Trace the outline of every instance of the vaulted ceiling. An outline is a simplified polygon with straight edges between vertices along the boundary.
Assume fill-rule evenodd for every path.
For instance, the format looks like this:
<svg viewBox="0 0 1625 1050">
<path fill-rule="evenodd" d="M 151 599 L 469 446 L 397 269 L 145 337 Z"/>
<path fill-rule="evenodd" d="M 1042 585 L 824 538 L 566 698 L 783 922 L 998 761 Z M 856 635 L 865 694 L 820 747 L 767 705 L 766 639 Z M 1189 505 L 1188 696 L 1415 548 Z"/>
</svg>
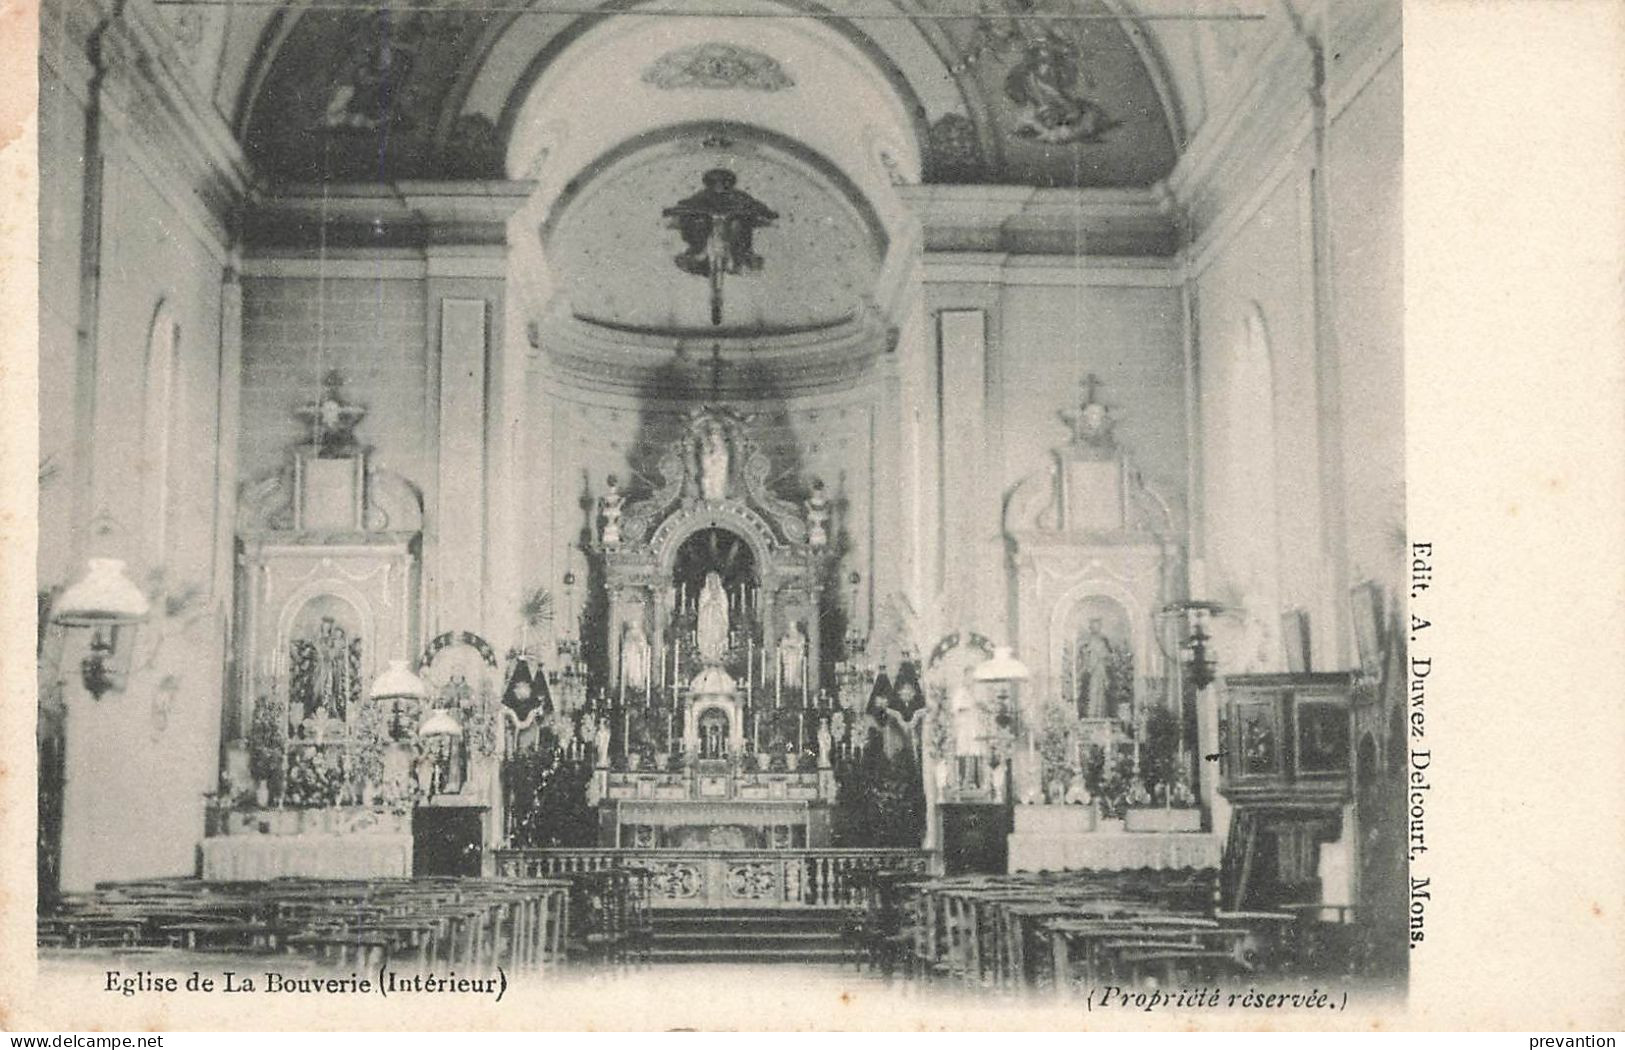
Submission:
<svg viewBox="0 0 1625 1050">
<path fill-rule="evenodd" d="M 856 0 L 826 9 L 810 0 L 647 0 L 455 0 L 390 10 L 365 0 L 326 0 L 311 4 L 164 5 L 200 56 L 196 66 L 266 182 L 522 177 L 511 144 L 526 132 L 523 122 L 570 114 L 572 98 L 560 94 L 538 105 L 534 91 L 582 40 L 614 24 L 655 23 L 684 45 L 598 57 L 597 76 L 630 104 L 646 106 L 662 94 L 722 105 L 796 105 L 811 113 L 827 101 L 792 44 L 758 46 L 762 27 L 773 25 L 781 38 L 836 33 L 866 72 L 887 82 L 910 125 L 918 169 L 900 163 L 894 181 L 1019 184 L 1053 187 L 1141 187 L 1165 177 L 1262 26 L 1261 0 L 1204 0 L 1198 5 L 1167 0 Z M 827 119 L 855 123 L 862 114 L 828 112 Z"/>
</svg>

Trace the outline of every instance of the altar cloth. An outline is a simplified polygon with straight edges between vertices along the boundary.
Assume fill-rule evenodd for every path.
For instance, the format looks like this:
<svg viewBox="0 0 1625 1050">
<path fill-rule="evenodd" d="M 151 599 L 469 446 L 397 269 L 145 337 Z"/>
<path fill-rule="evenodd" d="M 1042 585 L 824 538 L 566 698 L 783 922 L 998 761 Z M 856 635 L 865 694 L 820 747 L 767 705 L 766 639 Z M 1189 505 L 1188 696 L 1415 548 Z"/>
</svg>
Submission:
<svg viewBox="0 0 1625 1050">
<path fill-rule="evenodd" d="M 1070 834 L 1012 834 L 1008 836 L 1009 872 L 1088 869 L 1103 870 L 1218 868 L 1223 844 L 1218 835 L 1207 832 L 1128 832 L 1096 831 Z"/>
<path fill-rule="evenodd" d="M 283 877 L 354 879 L 385 877 L 409 877 L 412 873 L 413 840 L 411 834 L 378 834 L 356 835 L 304 834 L 296 835 L 238 835 L 210 838 L 202 841 L 204 881 L 260 881 Z"/>
<path fill-rule="evenodd" d="M 809 823 L 809 805 L 803 800 L 767 800 L 755 801 L 617 800 L 617 821 L 622 824 L 637 824 L 667 827 L 687 827 L 709 825 L 741 825 L 753 827 L 767 827 L 789 825 L 805 825 Z"/>
</svg>

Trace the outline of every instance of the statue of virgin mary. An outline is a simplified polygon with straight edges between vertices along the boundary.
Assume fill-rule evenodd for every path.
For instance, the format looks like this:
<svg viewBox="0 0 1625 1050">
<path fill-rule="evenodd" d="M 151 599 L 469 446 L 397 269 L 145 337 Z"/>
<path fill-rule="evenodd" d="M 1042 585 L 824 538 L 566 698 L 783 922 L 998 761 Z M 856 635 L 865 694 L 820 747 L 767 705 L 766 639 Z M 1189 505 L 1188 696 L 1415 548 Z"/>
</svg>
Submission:
<svg viewBox="0 0 1625 1050">
<path fill-rule="evenodd" d="M 719 573 L 713 571 L 708 573 L 698 600 L 697 625 L 697 641 L 702 663 L 706 665 L 722 664 L 727 647 L 729 627 L 729 616 L 726 596 Z"/>
<path fill-rule="evenodd" d="M 726 434 L 722 426 L 713 419 L 705 424 L 700 434 L 697 452 L 701 494 L 703 499 L 713 502 L 721 501 L 727 497 L 729 466 L 729 451 Z"/>
</svg>

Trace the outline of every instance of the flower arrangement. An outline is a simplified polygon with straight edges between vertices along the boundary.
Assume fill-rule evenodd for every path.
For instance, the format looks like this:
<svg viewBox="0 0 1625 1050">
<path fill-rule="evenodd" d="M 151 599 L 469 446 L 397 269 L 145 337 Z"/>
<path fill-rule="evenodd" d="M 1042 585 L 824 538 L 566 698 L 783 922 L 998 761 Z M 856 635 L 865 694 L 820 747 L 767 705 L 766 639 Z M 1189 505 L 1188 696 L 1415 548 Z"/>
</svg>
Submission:
<svg viewBox="0 0 1625 1050">
<path fill-rule="evenodd" d="M 1141 753 L 1141 773 L 1148 801 L 1157 798 L 1172 802 L 1171 790 L 1179 779 L 1181 763 L 1181 726 L 1178 717 L 1166 707 L 1157 706 L 1150 709 L 1144 723 L 1144 742 Z"/>
<path fill-rule="evenodd" d="M 390 712 L 381 701 L 367 700 L 362 702 L 352 733 L 350 766 L 358 784 L 377 784 L 384 776 L 384 752 L 392 743 L 390 732 Z"/>
<path fill-rule="evenodd" d="M 1121 817 L 1128 806 L 1136 787 L 1131 757 L 1105 748 L 1099 745 L 1092 745 L 1087 749 L 1082 772 L 1084 786 L 1099 805 L 1101 816 L 1109 818 Z"/>
<path fill-rule="evenodd" d="M 283 800 L 289 806 L 296 808 L 324 808 L 338 805 L 346 794 L 350 779 L 345 752 L 340 749 L 317 746 L 295 748 L 290 751 Z"/>
<path fill-rule="evenodd" d="M 928 700 L 928 709 L 924 739 L 930 756 L 936 758 L 945 758 L 954 752 L 954 730 L 950 696 L 946 688 L 938 683 L 927 686 Z"/>
<path fill-rule="evenodd" d="M 273 691 L 259 693 L 253 706 L 247 736 L 250 774 L 256 782 L 266 784 L 271 798 L 280 798 L 284 787 L 283 780 L 284 753 L 286 748 L 286 705 L 284 700 Z"/>
<path fill-rule="evenodd" d="M 1068 788 L 1081 771 L 1076 755 L 1074 740 L 1075 718 L 1067 704 L 1052 701 L 1046 703 L 1041 710 L 1037 746 L 1042 765 L 1042 785 L 1051 802 L 1061 802 Z"/>
</svg>

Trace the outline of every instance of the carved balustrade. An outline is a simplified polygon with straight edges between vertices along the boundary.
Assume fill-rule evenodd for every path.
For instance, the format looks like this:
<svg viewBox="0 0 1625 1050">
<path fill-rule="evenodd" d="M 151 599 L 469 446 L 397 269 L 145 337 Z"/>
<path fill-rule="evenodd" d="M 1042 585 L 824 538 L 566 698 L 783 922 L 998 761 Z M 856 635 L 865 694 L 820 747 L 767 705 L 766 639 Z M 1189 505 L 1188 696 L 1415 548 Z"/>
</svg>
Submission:
<svg viewBox="0 0 1625 1050">
<path fill-rule="evenodd" d="M 624 849 L 529 849 L 499 850 L 496 854 L 497 873 L 504 877 L 545 877 L 624 866 L 638 867 L 651 872 L 652 906 L 659 908 L 755 908 L 772 907 L 845 908 L 862 904 L 864 888 L 861 873 L 894 870 L 927 872 L 932 864 L 932 851 L 916 849 L 808 849 L 758 850 Z"/>
</svg>

